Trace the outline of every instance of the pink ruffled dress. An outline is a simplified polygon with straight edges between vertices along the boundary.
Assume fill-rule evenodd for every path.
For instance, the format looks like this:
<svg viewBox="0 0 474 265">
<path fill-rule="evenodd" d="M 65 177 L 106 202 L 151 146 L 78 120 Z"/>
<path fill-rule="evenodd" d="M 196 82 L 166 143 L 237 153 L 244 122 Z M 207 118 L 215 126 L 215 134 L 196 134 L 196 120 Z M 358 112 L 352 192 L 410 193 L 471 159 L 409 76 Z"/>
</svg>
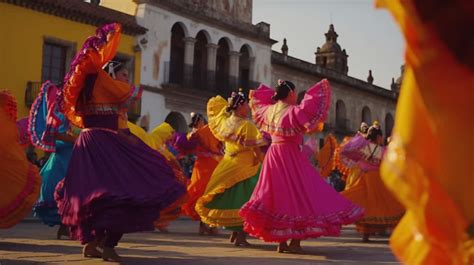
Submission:
<svg viewBox="0 0 474 265">
<path fill-rule="evenodd" d="M 260 129 L 270 134 L 272 138 L 272 143 L 268 150 L 263 163 L 259 180 L 250 200 L 240 209 L 240 214 L 244 221 L 244 230 L 252 236 L 257 237 L 268 242 L 281 242 L 291 239 L 304 239 L 323 236 L 339 236 L 342 225 L 353 223 L 363 216 L 364 210 L 350 202 L 328 185 L 312 165 L 306 155 L 302 151 L 303 135 L 320 130 L 325 119 L 329 108 L 331 91 L 327 80 L 323 80 L 308 90 L 300 105 L 288 105 L 281 101 L 275 102 L 271 99 L 275 91 L 262 85 L 256 91 L 252 91 L 250 104 L 254 120 Z"/>
</svg>

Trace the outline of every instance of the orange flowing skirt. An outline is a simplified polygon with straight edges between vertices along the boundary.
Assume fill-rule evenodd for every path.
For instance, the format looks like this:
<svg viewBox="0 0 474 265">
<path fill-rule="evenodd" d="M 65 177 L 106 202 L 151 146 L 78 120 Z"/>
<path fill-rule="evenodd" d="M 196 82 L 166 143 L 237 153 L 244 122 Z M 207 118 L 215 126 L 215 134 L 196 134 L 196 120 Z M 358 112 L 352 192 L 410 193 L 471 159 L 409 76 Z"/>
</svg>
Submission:
<svg viewBox="0 0 474 265">
<path fill-rule="evenodd" d="M 349 173 L 346 185 L 346 189 L 341 193 L 347 198 L 355 204 L 365 209 L 365 214 L 363 218 L 356 223 L 357 231 L 364 234 L 371 234 L 385 231 L 387 229 L 392 229 L 398 224 L 404 213 L 405 209 L 388 190 L 385 186 L 382 180 L 378 170 L 371 170 L 363 173 L 357 166 Z"/>
<path fill-rule="evenodd" d="M 203 195 L 212 174 L 214 170 L 218 165 L 219 161 L 213 157 L 198 156 L 197 160 L 195 162 L 192 175 L 190 184 L 188 186 L 187 191 L 188 195 L 188 199 L 186 203 L 182 205 L 182 213 L 190 217 L 195 220 L 200 220 L 200 217 L 196 211 L 195 206 L 198 199 Z"/>
<path fill-rule="evenodd" d="M 38 198 L 40 189 L 41 181 L 37 168 L 28 162 L 23 149 L 18 142 L 18 134 L 16 124 L 8 118 L 6 113 L 0 109 L 0 124 L 2 124 L 2 135 L 0 138 L 0 179 L 1 186 L 0 191 L 0 228 L 10 228 L 18 223 L 32 211 L 32 207 Z"/>
</svg>

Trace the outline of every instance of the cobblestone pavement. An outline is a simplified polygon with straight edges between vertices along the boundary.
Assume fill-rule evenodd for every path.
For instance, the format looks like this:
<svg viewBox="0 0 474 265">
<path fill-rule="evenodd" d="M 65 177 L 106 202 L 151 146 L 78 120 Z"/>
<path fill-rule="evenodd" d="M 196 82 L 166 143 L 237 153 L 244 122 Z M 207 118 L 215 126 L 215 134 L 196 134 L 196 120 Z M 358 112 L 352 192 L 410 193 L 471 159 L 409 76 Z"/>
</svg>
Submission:
<svg viewBox="0 0 474 265">
<path fill-rule="evenodd" d="M 124 257 L 122 264 L 138 265 L 145 264 L 161 264 L 165 265 L 184 264 L 197 265 L 201 264 L 212 265 L 227 264 L 225 265 L 250 264 L 268 265 L 293 264 L 398 264 L 388 246 L 388 239 L 384 237 L 375 238 L 372 243 L 362 243 L 360 238 L 351 226 L 344 228 L 340 237 L 336 238 L 331 237 L 309 240 L 302 242 L 303 248 L 307 251 L 307 255 L 283 254 L 276 253 L 276 244 L 264 243 L 256 239 L 250 239 L 251 247 L 241 248 L 235 247 L 228 242 L 229 231 L 220 231 L 219 235 L 214 237 L 197 235 L 198 223 L 187 219 L 179 219 L 171 224 L 169 233 L 152 232 L 128 234 L 124 237 L 117 248 L 117 252 Z M 48 227 L 37 222 L 22 222 L 13 228 L 6 230 L 0 230 L 0 265 L 23 264 L 108 264 L 97 259 L 84 259 L 80 253 L 82 248 L 79 242 L 67 240 L 55 240 L 56 228 Z"/>
</svg>

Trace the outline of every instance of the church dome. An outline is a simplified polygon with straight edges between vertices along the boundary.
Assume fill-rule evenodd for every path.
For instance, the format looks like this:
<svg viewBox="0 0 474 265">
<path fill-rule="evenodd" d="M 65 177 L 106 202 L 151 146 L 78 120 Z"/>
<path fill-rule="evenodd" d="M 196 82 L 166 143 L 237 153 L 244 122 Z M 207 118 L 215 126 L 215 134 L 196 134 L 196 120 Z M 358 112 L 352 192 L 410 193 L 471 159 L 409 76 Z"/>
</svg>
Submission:
<svg viewBox="0 0 474 265">
<path fill-rule="evenodd" d="M 317 52 L 320 53 L 327 53 L 331 52 L 336 53 L 341 53 L 342 51 L 341 47 L 337 42 L 338 35 L 335 31 L 334 26 L 335 25 L 331 24 L 327 33 L 325 33 L 326 41 L 322 46 L 323 47 L 318 48 Z"/>
<path fill-rule="evenodd" d="M 317 51 L 321 53 L 332 52 L 336 52 L 338 53 L 342 51 L 342 50 L 339 44 L 335 42 L 325 42 L 322 47 Z"/>
</svg>

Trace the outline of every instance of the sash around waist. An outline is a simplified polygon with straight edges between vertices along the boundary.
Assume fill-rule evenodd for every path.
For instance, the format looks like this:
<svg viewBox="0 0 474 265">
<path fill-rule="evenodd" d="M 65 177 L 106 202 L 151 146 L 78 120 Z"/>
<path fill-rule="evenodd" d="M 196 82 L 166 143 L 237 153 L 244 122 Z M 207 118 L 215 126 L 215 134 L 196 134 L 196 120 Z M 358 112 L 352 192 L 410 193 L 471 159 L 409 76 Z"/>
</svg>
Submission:
<svg viewBox="0 0 474 265">
<path fill-rule="evenodd" d="M 83 117 L 84 125 L 85 129 L 106 129 L 112 131 L 117 131 L 119 127 L 118 124 L 118 115 L 114 114 L 111 114 L 107 115 L 87 115 Z"/>
<path fill-rule="evenodd" d="M 110 132 L 116 134 L 118 134 L 118 131 L 116 130 L 111 129 L 107 128 L 95 127 L 89 127 L 84 129 L 80 132 L 83 133 L 84 132 L 95 131 L 101 131 Z"/>
</svg>

